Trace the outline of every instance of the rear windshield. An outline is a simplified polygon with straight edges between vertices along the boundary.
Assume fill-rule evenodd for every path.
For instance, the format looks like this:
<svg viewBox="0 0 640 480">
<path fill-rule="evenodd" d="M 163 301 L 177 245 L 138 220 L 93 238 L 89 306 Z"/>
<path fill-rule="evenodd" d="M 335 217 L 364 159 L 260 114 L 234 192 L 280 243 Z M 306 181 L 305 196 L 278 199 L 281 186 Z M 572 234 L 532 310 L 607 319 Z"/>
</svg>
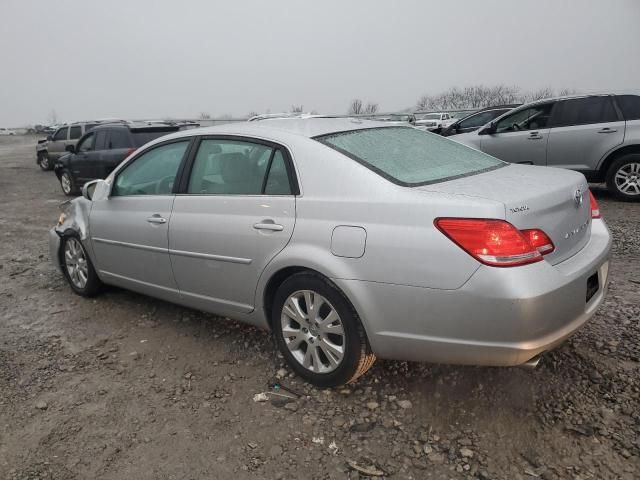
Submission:
<svg viewBox="0 0 640 480">
<path fill-rule="evenodd" d="M 133 139 L 136 147 L 139 147 L 145 144 L 162 136 L 178 131 L 178 127 L 170 127 L 172 128 L 152 129 L 136 130 L 132 130 Z"/>
<path fill-rule="evenodd" d="M 393 182 L 405 186 L 414 186 L 423 185 L 479 173 L 507 165 L 498 159 L 440 136 L 409 127 L 389 127 L 357 130 L 315 137 L 317 140 L 359 162 Z"/>
</svg>

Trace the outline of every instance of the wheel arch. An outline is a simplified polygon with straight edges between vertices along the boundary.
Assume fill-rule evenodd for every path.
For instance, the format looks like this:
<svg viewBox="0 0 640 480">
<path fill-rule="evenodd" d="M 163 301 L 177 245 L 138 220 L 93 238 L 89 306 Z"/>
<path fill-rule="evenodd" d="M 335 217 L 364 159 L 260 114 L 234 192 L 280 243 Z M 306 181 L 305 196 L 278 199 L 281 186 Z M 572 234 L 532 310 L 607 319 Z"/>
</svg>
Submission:
<svg viewBox="0 0 640 480">
<path fill-rule="evenodd" d="M 599 179 L 604 181 L 608 170 L 611 164 L 617 159 L 625 155 L 630 154 L 640 154 L 640 144 L 631 144 L 622 146 L 608 154 L 601 163 L 598 169 L 598 175 Z"/>
</svg>

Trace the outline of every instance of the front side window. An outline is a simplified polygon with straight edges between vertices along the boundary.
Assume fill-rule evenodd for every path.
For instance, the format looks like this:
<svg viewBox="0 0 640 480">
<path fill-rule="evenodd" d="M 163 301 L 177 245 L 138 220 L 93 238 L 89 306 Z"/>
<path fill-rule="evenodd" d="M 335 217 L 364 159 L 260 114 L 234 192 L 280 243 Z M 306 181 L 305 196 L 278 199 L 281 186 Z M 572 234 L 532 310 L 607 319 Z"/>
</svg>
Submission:
<svg viewBox="0 0 640 480">
<path fill-rule="evenodd" d="M 405 186 L 414 186 L 437 182 L 474 174 L 502 167 L 505 163 L 493 157 L 442 137 L 409 127 L 389 127 L 356 130 L 317 137 L 315 139 L 355 160 L 393 182 Z"/>
<path fill-rule="evenodd" d="M 205 139 L 201 142 L 195 158 L 188 186 L 188 193 L 196 194 L 257 195 L 262 194 L 267 174 L 273 158 L 274 149 L 269 146 L 239 140 Z"/>
<path fill-rule="evenodd" d="M 597 96 L 565 100 L 558 102 L 554 116 L 553 126 L 558 127 L 612 122 L 617 121 L 617 114 L 609 96 Z"/>
<path fill-rule="evenodd" d="M 63 127 L 58 130 L 55 134 L 53 138 L 54 141 L 57 141 L 66 140 L 67 138 L 68 127 Z"/>
<path fill-rule="evenodd" d="M 80 153 L 85 153 L 89 151 L 93 150 L 94 142 L 94 137 L 95 137 L 94 133 L 90 133 L 85 136 L 85 137 L 81 139 L 79 143 L 78 142 L 77 151 Z"/>
<path fill-rule="evenodd" d="M 498 121 L 496 125 L 496 133 L 502 133 L 541 129 L 546 128 L 549 123 L 549 119 L 553 105 L 553 103 L 546 103 L 532 106 L 518 111 Z"/>
<path fill-rule="evenodd" d="M 70 139 L 76 139 L 80 138 L 82 134 L 81 127 L 82 126 L 76 125 L 78 126 L 74 126 L 70 127 Z"/>
<path fill-rule="evenodd" d="M 168 195 L 172 193 L 176 175 L 188 145 L 190 141 L 183 141 L 159 146 L 146 151 L 136 158 L 117 175 L 111 196 L 148 195 Z"/>
</svg>

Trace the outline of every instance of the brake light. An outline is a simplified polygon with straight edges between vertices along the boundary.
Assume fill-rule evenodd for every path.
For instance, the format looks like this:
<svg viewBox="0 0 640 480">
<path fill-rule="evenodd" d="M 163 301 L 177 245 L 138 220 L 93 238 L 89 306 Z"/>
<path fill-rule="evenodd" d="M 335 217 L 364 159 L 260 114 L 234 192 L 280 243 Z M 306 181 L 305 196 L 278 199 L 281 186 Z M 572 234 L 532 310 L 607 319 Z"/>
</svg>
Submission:
<svg viewBox="0 0 640 480">
<path fill-rule="evenodd" d="M 130 156 L 130 155 L 136 151 L 136 148 L 131 148 L 127 149 L 125 156 L 126 157 Z"/>
<path fill-rule="evenodd" d="M 552 241 L 542 230 L 538 229 L 530 229 L 526 230 L 521 230 L 522 233 L 532 246 L 538 250 L 542 255 L 546 255 L 554 251 L 555 247 Z"/>
<path fill-rule="evenodd" d="M 589 190 L 591 217 L 592 219 L 596 219 L 601 218 L 601 216 L 599 206 L 597 201 L 591 191 Z"/>
<path fill-rule="evenodd" d="M 505 267 L 518 266 L 536 262 L 543 260 L 541 252 L 531 244 L 530 240 L 524 234 L 511 224 L 503 220 L 489 219 L 445 218 L 439 218 L 434 221 L 435 226 L 444 234 L 465 251 L 482 263 L 492 266 Z"/>
</svg>

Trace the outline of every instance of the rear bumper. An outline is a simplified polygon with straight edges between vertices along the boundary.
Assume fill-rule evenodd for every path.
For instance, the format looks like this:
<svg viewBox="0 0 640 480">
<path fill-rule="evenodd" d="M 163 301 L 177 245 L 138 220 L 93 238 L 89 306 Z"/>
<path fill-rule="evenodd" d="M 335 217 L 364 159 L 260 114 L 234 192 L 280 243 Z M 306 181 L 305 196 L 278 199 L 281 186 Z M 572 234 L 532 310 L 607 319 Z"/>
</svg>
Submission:
<svg viewBox="0 0 640 480">
<path fill-rule="evenodd" d="M 522 267 L 508 268 L 480 267 L 461 288 L 454 290 L 441 290 L 350 280 L 334 280 L 352 300 L 364 323 L 373 351 L 381 358 L 443 363 L 506 366 L 521 364 L 561 343 L 592 317 L 603 300 L 607 289 L 609 264 L 608 259 L 611 243 L 609 232 L 603 220 L 593 220 L 590 241 L 576 255 L 556 265 L 544 261 Z M 587 279 L 597 272 L 599 279 L 599 289 L 590 299 L 586 301 Z"/>
</svg>

